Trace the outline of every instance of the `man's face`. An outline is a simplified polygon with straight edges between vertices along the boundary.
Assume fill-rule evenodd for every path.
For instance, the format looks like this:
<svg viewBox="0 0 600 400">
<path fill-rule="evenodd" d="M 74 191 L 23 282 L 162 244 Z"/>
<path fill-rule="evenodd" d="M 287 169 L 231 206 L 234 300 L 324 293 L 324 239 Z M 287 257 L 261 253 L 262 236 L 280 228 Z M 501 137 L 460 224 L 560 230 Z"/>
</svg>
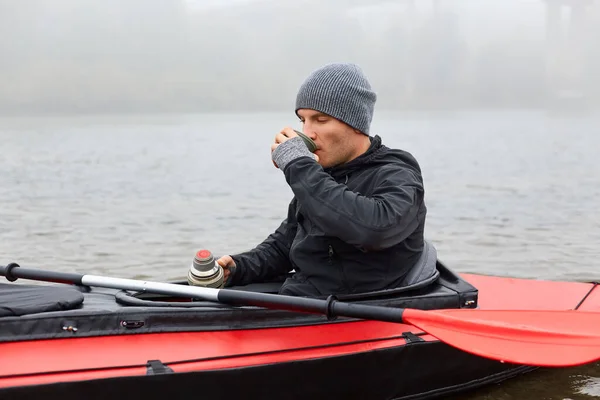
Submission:
<svg viewBox="0 0 600 400">
<path fill-rule="evenodd" d="M 357 138 L 364 135 L 358 132 L 354 129 L 346 124 L 326 114 L 310 109 L 299 109 L 298 115 L 303 125 L 302 131 L 313 140 L 317 146 L 315 153 L 319 158 L 319 163 L 323 168 L 328 168 L 348 162 L 359 155 L 357 146 L 358 142 Z"/>
</svg>

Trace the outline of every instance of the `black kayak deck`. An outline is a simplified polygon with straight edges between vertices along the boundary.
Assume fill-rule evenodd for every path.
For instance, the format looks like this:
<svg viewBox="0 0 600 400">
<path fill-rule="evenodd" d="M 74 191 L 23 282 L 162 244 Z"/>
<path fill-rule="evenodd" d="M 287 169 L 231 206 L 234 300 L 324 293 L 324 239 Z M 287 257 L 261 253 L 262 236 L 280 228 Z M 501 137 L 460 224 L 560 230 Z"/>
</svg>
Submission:
<svg viewBox="0 0 600 400">
<path fill-rule="evenodd" d="M 328 320 L 326 316 L 321 315 L 252 307 L 231 306 L 209 301 L 200 301 L 114 289 L 60 284 L 30 285 L 8 283 L 0 285 L 0 299 L 4 300 L 0 320 L 0 342 L 71 337 L 81 337 L 145 333 L 267 328 L 334 323 L 349 319 Z M 476 288 L 438 262 L 439 274 L 434 282 L 422 287 L 386 291 L 362 295 L 340 296 L 340 300 L 366 304 L 393 307 L 427 309 L 460 308 L 477 308 L 478 292 Z M 235 290 L 247 290 L 276 294 L 282 282 L 271 282 L 231 288 Z M 175 283 L 185 285 L 186 281 Z"/>
</svg>

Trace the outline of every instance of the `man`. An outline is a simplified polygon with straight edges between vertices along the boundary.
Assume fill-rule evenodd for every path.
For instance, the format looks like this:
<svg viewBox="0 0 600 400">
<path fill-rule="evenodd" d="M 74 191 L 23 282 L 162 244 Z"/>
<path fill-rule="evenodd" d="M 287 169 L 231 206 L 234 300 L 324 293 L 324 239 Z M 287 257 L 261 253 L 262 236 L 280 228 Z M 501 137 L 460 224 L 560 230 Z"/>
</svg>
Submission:
<svg viewBox="0 0 600 400">
<path fill-rule="evenodd" d="M 398 287 L 423 251 L 426 210 L 422 177 L 418 163 L 409 152 L 390 149 L 382 144 L 380 136 L 369 136 L 376 96 L 360 67 L 354 64 L 334 63 L 315 70 L 300 87 L 296 101 L 296 114 L 303 123 L 303 133 L 312 139 L 318 147 L 312 154 L 293 129 L 287 127 L 277 134 L 271 148 L 272 161 L 283 173 L 294 194 L 287 216 L 278 229 L 252 250 L 231 256 L 223 256 L 217 261 L 225 270 L 226 286 L 241 285 L 263 281 L 295 271 L 282 285 L 280 294 L 319 297 L 334 294 L 356 293 Z"/>
</svg>

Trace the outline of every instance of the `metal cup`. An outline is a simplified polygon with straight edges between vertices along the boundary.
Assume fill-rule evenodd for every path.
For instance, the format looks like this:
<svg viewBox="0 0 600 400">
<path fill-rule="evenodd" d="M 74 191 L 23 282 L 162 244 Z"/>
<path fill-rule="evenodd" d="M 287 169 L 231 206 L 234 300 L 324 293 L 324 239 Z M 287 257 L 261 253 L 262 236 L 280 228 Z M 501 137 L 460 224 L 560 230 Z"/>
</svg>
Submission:
<svg viewBox="0 0 600 400">
<path fill-rule="evenodd" d="M 297 130 L 294 130 L 303 140 L 307 147 L 308 147 L 309 151 L 314 153 L 317 149 L 317 147 L 314 141 L 303 133 Z"/>
</svg>

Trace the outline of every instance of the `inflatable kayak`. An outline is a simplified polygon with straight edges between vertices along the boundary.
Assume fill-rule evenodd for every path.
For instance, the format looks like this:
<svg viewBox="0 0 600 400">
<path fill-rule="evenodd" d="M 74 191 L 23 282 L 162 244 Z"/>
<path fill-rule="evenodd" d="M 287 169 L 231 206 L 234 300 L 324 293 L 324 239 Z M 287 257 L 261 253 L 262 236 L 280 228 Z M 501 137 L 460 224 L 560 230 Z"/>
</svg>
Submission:
<svg viewBox="0 0 600 400">
<path fill-rule="evenodd" d="M 313 399 L 317 398 L 420 399 L 438 397 L 502 381 L 547 365 L 578 365 L 600 359 L 600 290 L 598 283 L 544 281 L 456 273 L 440 262 L 431 247 L 407 285 L 400 289 L 319 299 L 289 298 L 276 294 L 282 282 L 278 281 L 225 289 L 213 289 L 185 295 L 196 289 L 185 282 L 157 283 L 28 269 L 13 263 L 0 268 L 0 273 L 13 282 L 0 283 L 0 399 L 50 398 L 71 399 L 139 398 L 144 399 L 186 398 L 193 396 L 204 399 L 255 398 Z M 32 284 L 25 279 L 50 282 Z"/>
</svg>

